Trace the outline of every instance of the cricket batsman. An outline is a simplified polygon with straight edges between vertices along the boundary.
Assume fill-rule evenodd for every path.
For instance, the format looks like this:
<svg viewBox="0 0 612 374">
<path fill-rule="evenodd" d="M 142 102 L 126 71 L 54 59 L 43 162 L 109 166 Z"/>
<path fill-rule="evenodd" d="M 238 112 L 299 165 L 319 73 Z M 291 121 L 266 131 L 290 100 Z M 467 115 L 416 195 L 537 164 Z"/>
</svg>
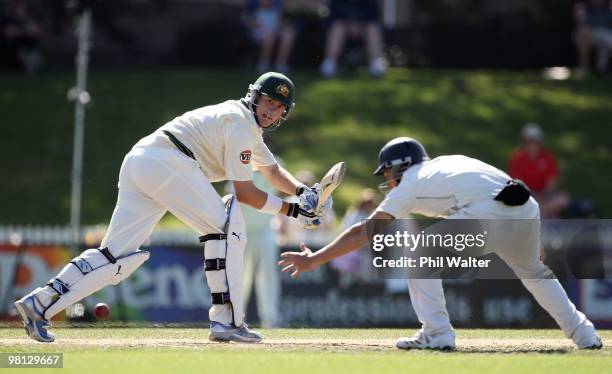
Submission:
<svg viewBox="0 0 612 374">
<path fill-rule="evenodd" d="M 125 157 L 119 173 L 118 200 L 107 232 L 99 248 L 88 249 L 65 266 L 56 277 L 16 302 L 15 306 L 30 337 L 41 342 L 53 342 L 54 336 L 47 331 L 52 317 L 70 305 L 110 284 L 116 285 L 132 273 L 149 258 L 149 253 L 138 249 L 152 232 L 157 222 L 168 211 L 200 234 L 200 242 L 204 243 L 204 269 L 213 304 L 209 312 L 211 322 L 209 340 L 217 341 L 260 342 L 262 334 L 249 330 L 243 319 L 242 290 L 243 257 L 246 241 L 245 224 L 237 201 L 247 204 L 266 214 L 282 214 L 298 219 L 306 226 L 317 226 L 331 205 L 331 200 L 318 215 L 314 213 L 319 191 L 303 185 L 278 164 L 262 138 L 263 131 L 272 131 L 286 121 L 294 105 L 295 90 L 293 82 L 283 74 L 269 72 L 259 77 L 249 88 L 245 98 L 199 108 L 177 117 L 137 143 Z M 253 165 L 279 191 L 300 196 L 300 203 L 286 203 L 276 196 L 260 190 L 252 183 Z M 225 180 L 233 182 L 235 194 L 221 198 L 210 183 Z"/>
<path fill-rule="evenodd" d="M 443 156 L 430 160 L 424 147 L 416 140 L 406 137 L 400 137 L 392 140 L 381 148 L 378 159 L 379 163 L 373 175 L 384 175 L 386 182 L 381 184 L 381 189 L 389 190 L 384 200 L 370 216 L 368 220 L 388 220 L 409 218 L 411 213 L 451 219 L 483 219 L 500 221 L 505 220 L 528 219 L 536 222 L 535 229 L 522 225 L 522 232 L 514 233 L 512 240 L 505 240 L 495 245 L 494 252 L 507 263 L 538 302 L 555 320 L 567 336 L 581 349 L 599 349 L 603 345 L 593 325 L 570 301 L 561 285 L 539 257 L 540 239 L 539 227 L 540 219 L 539 206 L 522 182 L 514 180 L 500 170 L 476 159 L 460 155 Z M 412 338 L 399 338 L 395 346 L 401 349 L 431 349 L 446 350 L 455 348 L 455 335 L 446 308 L 441 279 L 408 279 L 411 302 L 422 327 Z M 359 248 L 368 242 L 366 220 L 347 229 L 328 245 L 314 253 L 302 243 L 302 252 L 284 252 L 279 263 L 285 272 L 290 272 L 292 277 L 311 270 L 336 258 Z"/>
</svg>

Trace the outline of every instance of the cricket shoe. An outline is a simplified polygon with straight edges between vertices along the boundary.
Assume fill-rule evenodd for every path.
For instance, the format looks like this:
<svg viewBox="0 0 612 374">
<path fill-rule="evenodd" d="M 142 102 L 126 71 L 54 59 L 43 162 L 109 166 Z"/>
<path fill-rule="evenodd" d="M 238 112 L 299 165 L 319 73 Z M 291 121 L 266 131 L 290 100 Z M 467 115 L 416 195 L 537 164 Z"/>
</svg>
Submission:
<svg viewBox="0 0 612 374">
<path fill-rule="evenodd" d="M 582 346 L 579 346 L 579 349 L 591 350 L 600 349 L 604 346 L 600 337 L 596 335 L 594 340 L 591 344 L 587 344 Z"/>
<path fill-rule="evenodd" d="M 406 350 L 415 349 L 428 349 L 444 351 L 451 351 L 455 349 L 455 337 L 454 332 L 451 331 L 447 333 L 437 334 L 433 336 L 425 334 L 421 329 L 412 338 L 403 337 L 397 340 L 396 345 L 397 348 Z"/>
<path fill-rule="evenodd" d="M 579 349 L 601 349 L 603 346 L 601 339 L 597 334 L 593 325 L 587 320 L 586 323 L 582 323 L 574 332 L 571 337 L 573 341 Z"/>
<path fill-rule="evenodd" d="M 43 317 L 43 313 L 40 312 L 36 306 L 36 301 L 33 295 L 29 295 L 14 303 L 15 307 L 22 319 L 27 334 L 33 339 L 42 342 L 53 342 L 55 339 L 54 335 L 48 332 L 47 328 L 51 326 L 51 322 Z"/>
<path fill-rule="evenodd" d="M 210 329 L 209 338 L 210 341 L 219 342 L 230 342 L 230 341 L 246 343 L 257 343 L 262 341 L 262 335 L 255 331 L 249 330 L 247 325 L 244 322 L 240 327 L 236 327 L 224 325 L 218 322 L 212 321 Z"/>
</svg>

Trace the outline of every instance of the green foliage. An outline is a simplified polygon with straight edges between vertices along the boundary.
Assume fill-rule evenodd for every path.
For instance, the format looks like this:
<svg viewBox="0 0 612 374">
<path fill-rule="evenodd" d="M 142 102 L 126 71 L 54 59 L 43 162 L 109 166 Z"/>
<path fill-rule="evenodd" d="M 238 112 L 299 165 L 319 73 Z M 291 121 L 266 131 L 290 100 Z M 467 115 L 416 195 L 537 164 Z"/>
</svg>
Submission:
<svg viewBox="0 0 612 374">
<path fill-rule="evenodd" d="M 381 181 L 371 176 L 379 148 L 390 138 L 402 135 L 416 137 L 424 143 L 431 156 L 460 153 L 476 157 L 504 169 L 510 152 L 516 146 L 520 129 L 525 122 L 539 122 L 545 130 L 547 146 L 557 154 L 562 172 L 561 185 L 575 196 L 592 198 L 598 207 L 600 216 L 612 216 L 611 182 L 608 171 L 611 159 L 612 76 L 598 77 L 581 80 L 553 81 L 543 79 L 538 72 L 401 70 L 392 68 L 382 80 L 373 80 L 364 75 L 343 76 L 336 80 L 322 80 L 313 73 L 292 74 L 296 87 L 296 106 L 289 121 L 267 138 L 272 150 L 282 158 L 290 171 L 308 168 L 320 176 L 335 162 L 345 160 L 348 167 L 346 182 L 335 194 L 336 206 L 343 212 L 363 187 L 375 187 Z M 117 175 L 124 155 L 136 141 L 179 114 L 197 107 L 243 96 L 249 84 L 256 78 L 254 74 L 229 70 L 190 70 L 177 68 L 161 70 L 93 71 L 88 85 L 94 102 L 87 112 L 83 218 L 86 223 L 107 222 L 115 204 Z M 0 111 L 3 131 L 0 169 L 3 173 L 1 223 L 66 223 L 69 217 L 70 181 L 73 134 L 73 105 L 65 100 L 65 94 L 74 81 L 72 73 L 54 73 L 33 78 L 20 75 L 0 74 Z"/>
</svg>

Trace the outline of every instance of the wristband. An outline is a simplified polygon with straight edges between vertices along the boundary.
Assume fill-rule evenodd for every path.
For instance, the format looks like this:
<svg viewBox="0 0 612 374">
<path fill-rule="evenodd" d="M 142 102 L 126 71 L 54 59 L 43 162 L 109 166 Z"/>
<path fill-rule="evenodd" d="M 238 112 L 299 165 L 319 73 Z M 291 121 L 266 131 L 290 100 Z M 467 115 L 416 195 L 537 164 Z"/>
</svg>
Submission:
<svg viewBox="0 0 612 374">
<path fill-rule="evenodd" d="M 258 210 L 262 212 L 270 214 L 275 214 L 279 213 L 282 207 L 283 202 L 282 199 L 274 195 L 268 194 L 267 193 L 267 198 L 265 203 L 263 207 Z"/>
</svg>

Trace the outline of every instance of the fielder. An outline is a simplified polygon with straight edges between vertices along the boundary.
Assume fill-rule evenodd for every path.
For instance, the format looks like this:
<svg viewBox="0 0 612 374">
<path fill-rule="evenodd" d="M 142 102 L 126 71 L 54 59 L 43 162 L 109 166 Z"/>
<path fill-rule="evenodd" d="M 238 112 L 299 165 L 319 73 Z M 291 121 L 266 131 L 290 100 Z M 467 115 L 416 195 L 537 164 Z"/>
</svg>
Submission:
<svg viewBox="0 0 612 374">
<path fill-rule="evenodd" d="M 387 181 L 380 186 L 390 190 L 384 200 L 370 216 L 370 220 L 387 220 L 409 218 L 410 212 L 432 217 L 445 217 L 451 219 L 486 219 L 495 220 L 530 219 L 537 222 L 537 229 L 529 229 L 517 234 L 510 240 L 505 240 L 495 246 L 494 252 L 508 264 L 539 303 L 557 322 L 565 334 L 581 349 L 597 349 L 603 347 L 592 323 L 571 303 L 562 287 L 556 278 L 546 279 L 550 271 L 539 258 L 540 237 L 539 230 L 539 206 L 521 182 L 512 180 L 507 174 L 481 161 L 460 155 L 444 156 L 430 160 L 423 146 L 414 139 L 403 137 L 388 142 L 379 152 L 379 165 L 373 174 L 384 175 Z M 395 345 L 401 349 L 438 349 L 443 350 L 455 348 L 455 335 L 446 308 L 441 279 L 408 279 L 411 303 L 423 327 L 411 338 L 400 338 Z M 294 277 L 303 272 L 310 271 L 331 260 L 357 249 L 367 243 L 366 220 L 346 230 L 328 245 L 315 253 L 302 244 L 302 252 L 285 252 L 279 264 Z"/>
<path fill-rule="evenodd" d="M 246 238 L 244 222 L 236 199 L 267 214 L 282 214 L 298 219 L 306 225 L 316 225 L 322 220 L 313 213 L 319 191 L 304 186 L 279 165 L 263 141 L 262 133 L 277 128 L 285 121 L 294 105 L 294 86 L 290 79 L 279 73 L 270 72 L 262 75 L 250 86 L 245 98 L 192 110 L 174 119 L 137 143 L 126 156 L 120 169 L 118 199 L 108 230 L 99 248 L 87 250 L 67 264 L 59 274 L 15 303 L 29 337 L 42 342 L 53 342 L 54 336 L 47 331 L 52 317 L 70 305 L 110 284 L 115 285 L 127 277 L 149 258 L 149 252 L 138 250 L 167 210 L 199 233 L 204 244 L 204 268 L 213 304 L 209 312 L 211 322 L 209 339 L 215 341 L 260 342 L 262 335 L 249 329 L 243 320 L 242 289 L 243 255 Z M 257 166 L 261 173 L 277 190 L 301 196 L 300 203 L 285 203 L 278 197 L 262 191 L 252 183 L 252 165 Z M 210 183 L 224 180 L 232 181 L 235 193 L 222 199 Z"/>
</svg>

